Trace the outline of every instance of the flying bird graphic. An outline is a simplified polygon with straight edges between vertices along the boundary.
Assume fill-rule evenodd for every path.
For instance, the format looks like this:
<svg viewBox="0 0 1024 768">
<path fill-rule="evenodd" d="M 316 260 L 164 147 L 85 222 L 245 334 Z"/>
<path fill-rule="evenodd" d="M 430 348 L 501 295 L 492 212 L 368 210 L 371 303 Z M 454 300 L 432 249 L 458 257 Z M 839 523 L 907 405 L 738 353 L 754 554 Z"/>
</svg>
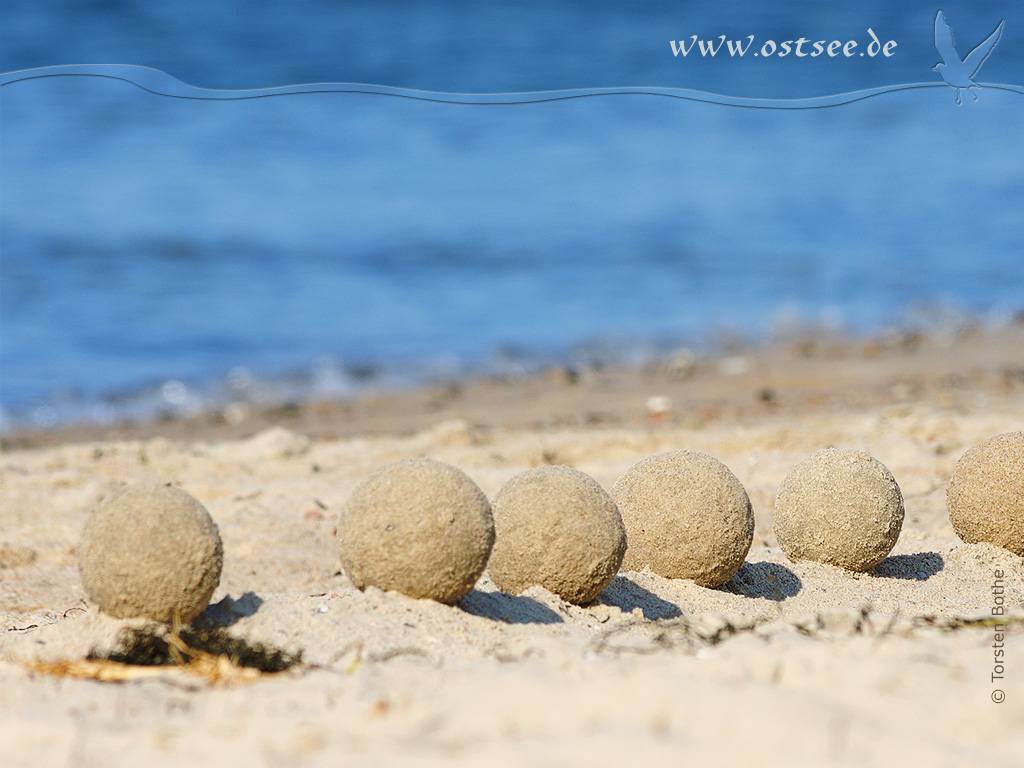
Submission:
<svg viewBox="0 0 1024 768">
<path fill-rule="evenodd" d="M 940 74 L 944 81 L 956 90 L 956 104 L 962 105 L 961 91 L 966 88 L 976 101 L 978 97 L 969 89 L 978 87 L 973 78 L 1000 39 L 1005 21 L 1001 21 L 994 31 L 962 60 L 956 50 L 953 32 L 943 12 L 939 9 L 934 24 L 934 33 L 935 45 L 943 60 L 935 65 L 932 69 Z"/>
</svg>

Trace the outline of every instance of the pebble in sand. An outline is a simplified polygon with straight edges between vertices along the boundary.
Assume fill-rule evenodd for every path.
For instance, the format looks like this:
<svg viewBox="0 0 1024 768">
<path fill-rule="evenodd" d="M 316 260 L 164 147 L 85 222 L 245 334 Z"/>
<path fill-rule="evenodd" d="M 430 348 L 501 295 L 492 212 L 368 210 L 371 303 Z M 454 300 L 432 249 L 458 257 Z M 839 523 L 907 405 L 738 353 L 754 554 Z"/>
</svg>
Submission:
<svg viewBox="0 0 1024 768">
<path fill-rule="evenodd" d="M 1020 556 L 1024 556 L 1024 431 L 1001 434 L 967 451 L 958 462 L 947 490 L 947 507 L 951 523 L 958 536 L 966 543 L 987 542 L 1004 548 Z"/>
<path fill-rule="evenodd" d="M 223 560 L 222 542 L 216 525 L 203 505 L 185 491 L 169 485 L 141 483 L 126 487 L 102 503 L 87 520 L 78 552 L 80 574 L 87 595 L 103 612 L 118 618 L 146 618 L 170 624 L 176 621 L 188 623 L 205 609 L 219 582 Z"/>
<path fill-rule="evenodd" d="M 817 452 L 794 468 L 781 484 L 776 501 L 774 531 L 784 553 L 793 561 L 814 561 L 840 567 L 852 571 L 867 571 L 883 561 L 898 541 L 904 517 L 904 505 L 901 491 L 894 477 L 883 464 L 863 451 L 829 448 Z"/>
<path fill-rule="evenodd" d="M 489 502 L 481 489 L 461 470 L 433 459 L 413 459 L 396 462 L 377 470 L 358 485 L 341 511 L 338 528 L 340 558 L 343 570 L 358 589 L 373 586 L 383 590 L 396 591 L 415 598 L 429 598 L 451 605 L 471 590 L 484 570 L 494 541 L 494 526 Z"/>
<path fill-rule="evenodd" d="M 649 456 L 632 467 L 613 486 L 611 493 L 617 504 L 627 531 L 628 546 L 622 567 L 633 570 L 649 567 L 655 573 L 667 578 L 691 579 L 701 586 L 714 587 L 727 582 L 743 564 L 753 539 L 754 517 L 748 495 L 740 482 L 725 465 L 710 455 L 694 451 L 681 450 Z"/>
<path fill-rule="evenodd" d="M 595 599 L 615 577 L 626 550 L 626 533 L 615 501 L 593 478 L 569 466 L 544 466 L 521 473 L 507 481 L 493 501 L 496 540 L 487 569 L 495 585 L 504 592 L 516 595 L 533 585 L 542 586 L 568 602 L 583 606 Z"/>
</svg>

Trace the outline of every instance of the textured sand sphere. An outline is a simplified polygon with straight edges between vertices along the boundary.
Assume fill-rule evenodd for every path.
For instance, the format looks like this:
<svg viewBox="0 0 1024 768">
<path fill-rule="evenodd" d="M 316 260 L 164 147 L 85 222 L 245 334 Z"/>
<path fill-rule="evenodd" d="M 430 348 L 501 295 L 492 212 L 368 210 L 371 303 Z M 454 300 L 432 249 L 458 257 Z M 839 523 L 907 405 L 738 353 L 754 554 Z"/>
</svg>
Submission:
<svg viewBox="0 0 1024 768">
<path fill-rule="evenodd" d="M 168 623 L 178 620 L 186 624 L 205 609 L 219 582 L 223 559 L 222 544 L 217 527 L 204 507 L 192 496 L 176 487 L 143 483 L 126 487 L 100 505 L 87 520 L 78 552 L 80 574 L 88 597 L 105 613 L 118 618 L 142 617 Z"/>
<path fill-rule="evenodd" d="M 957 464 L 947 491 L 947 504 L 950 520 L 958 536 L 966 543 L 988 542 L 1007 549 L 1020 556 L 1024 556 L 1024 432 L 1014 432 L 999 435 L 973 448 L 963 455 Z"/>
<path fill-rule="evenodd" d="M 487 569 L 496 586 L 506 593 L 518 594 L 530 586 L 539 585 L 577 605 L 589 603 L 598 596 L 616 575 L 626 550 L 626 534 L 616 503 L 597 482 L 586 474 L 567 466 L 545 466 L 513 476 L 501 489 L 493 501 L 496 540 Z"/>
<path fill-rule="evenodd" d="M 897 482 L 886 467 L 866 453 L 860 451 L 829 448 L 818 452 L 795 467 L 781 484 L 776 501 L 774 529 L 781 548 L 792 561 L 808 560 L 834 565 L 853 571 L 866 571 L 880 563 L 897 543 L 904 517 L 903 498 Z"/>
<path fill-rule="evenodd" d="M 623 566 L 634 571 L 649 566 L 653 572 L 668 578 L 692 579 L 701 586 L 714 587 L 728 581 L 742 565 L 753 540 L 754 516 L 746 490 L 725 465 L 710 455 L 694 451 L 679 450 L 648 457 L 632 467 L 615 483 L 611 493 L 619 508 L 628 535 L 628 546 Z"/>
<path fill-rule="evenodd" d="M 414 459 L 393 463 L 375 472 L 358 485 L 341 512 L 338 529 L 340 559 L 345 573 L 358 589 L 373 586 L 419 598 L 429 598 L 445 603 L 454 603 L 470 591 L 484 570 L 494 541 L 494 527 L 490 506 L 485 495 L 469 477 L 457 468 L 432 459 Z"/>
</svg>

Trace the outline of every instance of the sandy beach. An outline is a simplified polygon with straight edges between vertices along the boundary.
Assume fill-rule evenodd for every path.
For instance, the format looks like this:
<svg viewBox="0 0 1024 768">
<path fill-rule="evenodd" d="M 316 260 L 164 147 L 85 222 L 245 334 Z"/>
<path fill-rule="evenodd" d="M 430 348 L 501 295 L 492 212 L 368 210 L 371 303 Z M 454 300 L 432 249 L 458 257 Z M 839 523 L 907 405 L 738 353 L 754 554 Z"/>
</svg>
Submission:
<svg viewBox="0 0 1024 768">
<path fill-rule="evenodd" d="M 366 393 L 350 400 L 253 407 L 143 424 L 87 425 L 7 435 L 0 460 L 0 755 L 4 766 L 181 765 L 618 765 L 628 763 L 746 765 L 1013 765 L 1024 749 L 1024 560 L 992 545 L 961 543 L 948 520 L 944 494 L 957 459 L 969 448 L 1001 432 L 1024 429 L 1024 325 L 944 336 L 901 333 L 870 340 L 815 337 L 709 357 L 680 356 L 645 368 L 554 369 L 539 375 L 441 383 L 406 392 Z M 722 460 L 745 486 L 757 517 L 753 545 L 741 570 L 719 589 L 624 570 L 591 605 L 576 607 L 536 586 L 515 597 L 498 592 L 487 577 L 454 607 L 351 586 L 339 567 L 335 530 L 338 511 L 358 482 L 384 463 L 423 456 L 451 463 L 469 474 L 490 498 L 514 474 L 544 464 L 567 464 L 589 474 L 606 489 L 638 459 L 677 447 L 704 451 Z M 221 531 L 225 563 L 220 585 L 199 623 L 301 660 L 276 674 L 204 676 L 167 666 L 118 682 L 77 678 L 67 664 L 115 650 L 120 630 L 140 623 L 110 620 L 88 604 L 78 576 L 75 550 L 86 516 L 104 497 L 136 480 L 176 484 L 206 505 Z M 902 488 L 907 514 L 892 555 L 867 574 L 787 560 L 771 532 L 775 493 L 791 467 L 827 445 L 865 450 L 887 466 Z M 1004 650 L 996 679 L 994 645 Z"/>
</svg>

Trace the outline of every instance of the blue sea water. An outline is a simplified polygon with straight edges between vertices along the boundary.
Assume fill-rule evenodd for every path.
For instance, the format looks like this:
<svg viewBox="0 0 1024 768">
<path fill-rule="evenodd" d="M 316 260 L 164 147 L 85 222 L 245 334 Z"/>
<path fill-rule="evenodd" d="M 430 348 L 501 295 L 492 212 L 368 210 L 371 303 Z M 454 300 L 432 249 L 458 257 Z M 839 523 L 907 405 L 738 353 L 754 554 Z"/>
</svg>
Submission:
<svg viewBox="0 0 1024 768">
<path fill-rule="evenodd" d="M 0 428 L 187 410 L 236 398 L 274 399 L 343 394 L 367 385 L 585 357 L 637 359 L 728 330 L 758 339 L 785 325 L 815 324 L 850 332 L 870 332 L 919 320 L 924 306 L 998 322 L 1024 306 L 1024 94 L 984 88 L 957 107 L 950 87 L 897 91 L 839 107 L 798 111 L 753 110 L 638 94 L 497 106 L 433 103 L 370 94 L 321 93 L 235 101 L 200 101 L 155 95 L 120 81 L 91 77 L 51 77 L 6 84 L 0 93 Z M 819 3 L 623 3 L 469 4 L 462 2 L 318 3 L 300 13 L 286 4 L 160 2 L 35 3 L 0 11 L 0 72 L 77 62 L 149 65 L 202 88 L 246 89 L 314 82 L 358 82 L 450 92 L 500 92 L 619 86 L 675 87 L 762 98 L 805 98 L 894 84 L 934 82 L 933 4 L 866 2 L 838 9 Z M 715 37 L 868 41 L 867 28 L 899 44 L 893 57 L 721 59 L 674 57 L 668 40 Z M 1024 86 L 1024 9 L 1017 3 L 971 3 L 945 9 L 963 56 L 1003 19 L 1005 31 L 977 80 Z"/>
</svg>

